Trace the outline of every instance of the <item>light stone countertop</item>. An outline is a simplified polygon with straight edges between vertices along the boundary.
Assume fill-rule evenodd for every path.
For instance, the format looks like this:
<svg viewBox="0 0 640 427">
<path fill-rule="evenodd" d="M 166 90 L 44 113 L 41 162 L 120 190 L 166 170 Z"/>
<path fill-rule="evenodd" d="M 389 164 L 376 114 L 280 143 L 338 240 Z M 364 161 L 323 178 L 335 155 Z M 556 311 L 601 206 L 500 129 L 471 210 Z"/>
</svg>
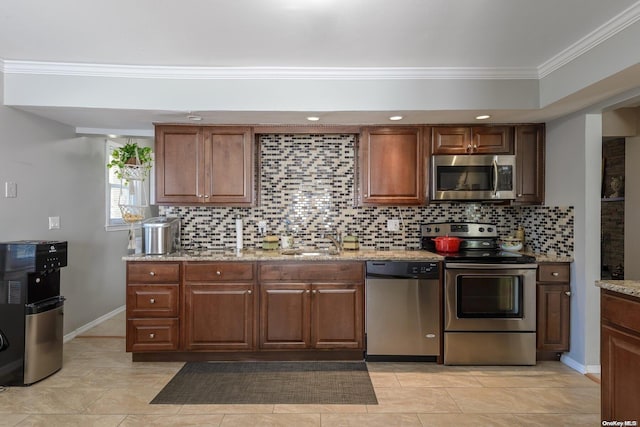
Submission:
<svg viewBox="0 0 640 427">
<path fill-rule="evenodd" d="M 595 282 L 595 285 L 603 289 L 612 291 L 636 297 L 640 297 L 640 281 L 632 280 L 601 280 Z"/>
<path fill-rule="evenodd" d="M 444 257 L 439 254 L 423 250 L 375 250 L 371 249 L 345 250 L 338 254 L 332 255 L 326 253 L 317 255 L 287 255 L 278 250 L 246 249 L 238 253 L 232 250 L 188 250 L 165 255 L 148 255 L 140 254 L 125 256 L 121 259 L 125 261 L 254 261 L 355 261 L 381 260 L 438 261 L 443 261 Z M 573 262 L 573 258 L 538 254 L 526 253 L 535 257 L 537 263 L 558 262 Z"/>
</svg>

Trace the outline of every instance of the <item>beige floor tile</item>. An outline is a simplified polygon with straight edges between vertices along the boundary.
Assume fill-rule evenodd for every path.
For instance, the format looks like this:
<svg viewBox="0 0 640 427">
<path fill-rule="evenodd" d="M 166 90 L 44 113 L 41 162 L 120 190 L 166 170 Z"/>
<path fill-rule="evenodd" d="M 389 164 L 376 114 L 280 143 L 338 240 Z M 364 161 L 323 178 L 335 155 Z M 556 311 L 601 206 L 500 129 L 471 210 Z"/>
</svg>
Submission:
<svg viewBox="0 0 640 427">
<path fill-rule="evenodd" d="M 158 373 L 153 369 L 137 369 L 133 368 L 129 369 L 109 368 L 93 368 L 84 375 L 80 377 L 54 375 L 47 379 L 42 383 L 48 387 L 65 387 L 78 386 L 82 387 L 113 388 L 119 389 L 130 387 L 141 387 L 148 386 L 157 389 L 161 389 L 172 379 L 175 374 L 172 370 L 162 370 Z"/>
<path fill-rule="evenodd" d="M 576 427 L 593 426 L 597 426 L 601 425 L 600 413 L 596 414 L 534 414 L 514 415 L 516 425 L 524 427 L 551 426 Z"/>
<path fill-rule="evenodd" d="M 320 427 L 320 414 L 234 414 L 230 415 L 225 415 L 220 427 L 248 427 L 252 426 L 271 427 Z"/>
<path fill-rule="evenodd" d="M 13 426 L 17 425 L 18 423 L 28 417 L 28 415 L 26 414 L 4 414 L 0 415 L 0 426 L 4 427 Z"/>
<path fill-rule="evenodd" d="M 65 388 L 52 388 L 44 387 L 39 384 L 35 384 L 29 387 L 10 387 L 0 394 L 0 414 L 81 414 L 85 412 L 86 408 L 104 394 L 106 390 L 95 388 L 67 387 Z"/>
<path fill-rule="evenodd" d="M 179 414 L 271 414 L 274 410 L 274 405 L 270 404 L 233 404 L 200 404 L 198 405 L 182 405 L 179 411 Z"/>
<path fill-rule="evenodd" d="M 578 375 L 565 373 L 559 373 L 555 374 L 547 374 L 535 376 L 527 375 L 512 376 L 504 375 L 495 376 L 481 375 L 474 377 L 483 387 L 502 387 L 509 388 L 518 387 L 531 388 L 560 387 L 591 387 L 599 389 L 599 385 L 586 377 L 582 375 Z"/>
<path fill-rule="evenodd" d="M 88 406 L 86 412 L 92 414 L 177 414 L 182 407 L 179 405 L 166 405 L 150 404 L 149 402 L 155 397 L 162 387 L 138 387 L 134 388 L 109 389 L 98 399 Z"/>
<path fill-rule="evenodd" d="M 518 425 L 514 416 L 510 414 L 423 414 L 417 414 L 418 417 L 424 427 L 449 427 L 453 426 L 460 427 L 512 427 Z"/>
<path fill-rule="evenodd" d="M 467 372 L 422 372 L 410 373 L 400 372 L 395 374 L 401 387 L 482 387 L 481 383 L 472 375 Z"/>
<path fill-rule="evenodd" d="M 125 419 L 119 426 L 121 427 L 164 426 L 170 427 L 177 426 L 203 426 L 213 427 L 220 426 L 224 415 L 220 414 L 216 415 L 203 415 L 128 415 Z"/>
<path fill-rule="evenodd" d="M 392 426 L 397 427 L 421 427 L 422 425 L 416 414 L 347 414 L 321 414 L 321 426 L 324 427 L 388 427 Z"/>
<path fill-rule="evenodd" d="M 460 388 L 446 388 L 447 392 L 451 395 L 463 413 L 584 413 L 599 413 L 599 388 L 588 387 L 590 388 Z"/>
<path fill-rule="evenodd" d="M 293 404 L 276 404 L 274 407 L 274 413 L 367 413 L 367 405 L 356 405 L 344 404 L 346 405 L 334 404 L 321 405 L 311 404 L 301 404 L 297 405 Z"/>
<path fill-rule="evenodd" d="M 369 372 L 369 376 L 372 384 L 374 388 L 379 387 L 399 387 L 400 385 L 397 378 L 396 373 L 392 372 Z"/>
<path fill-rule="evenodd" d="M 75 426 L 80 427 L 118 427 L 125 417 L 124 415 L 113 415 L 109 416 L 95 415 L 55 415 L 47 414 L 45 415 L 31 415 L 18 425 L 21 427 L 25 426 L 59 427 L 71 427 Z"/>
<path fill-rule="evenodd" d="M 80 337 L 87 336 L 126 336 L 126 311 L 123 311 L 110 318 L 96 326 L 83 333 L 79 335 Z"/>
<path fill-rule="evenodd" d="M 367 405 L 367 411 L 370 413 L 451 413 L 461 412 L 453 399 L 444 389 L 423 387 L 418 388 L 403 387 L 399 388 L 379 388 L 375 390 L 379 405 Z"/>
</svg>

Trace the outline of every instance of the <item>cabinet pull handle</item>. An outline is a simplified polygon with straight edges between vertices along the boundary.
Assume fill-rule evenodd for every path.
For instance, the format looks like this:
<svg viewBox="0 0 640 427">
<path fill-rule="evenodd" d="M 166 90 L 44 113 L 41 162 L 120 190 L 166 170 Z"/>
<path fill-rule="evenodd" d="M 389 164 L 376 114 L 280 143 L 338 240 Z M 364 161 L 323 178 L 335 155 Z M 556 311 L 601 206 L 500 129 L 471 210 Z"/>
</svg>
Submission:
<svg viewBox="0 0 640 427">
<path fill-rule="evenodd" d="M 154 333 L 150 333 L 149 336 L 150 339 L 154 339 L 155 338 L 155 334 Z"/>
<path fill-rule="evenodd" d="M 155 299 L 153 298 L 151 298 L 150 301 L 151 304 L 155 304 Z"/>
<path fill-rule="evenodd" d="M 565 291 L 565 295 L 570 296 L 571 296 L 571 291 Z"/>
<path fill-rule="evenodd" d="M 154 276 L 157 274 L 153 271 L 150 271 L 149 274 L 150 276 Z"/>
<path fill-rule="evenodd" d="M 222 274 L 221 271 L 216 271 L 216 275 L 220 276 Z"/>
<path fill-rule="evenodd" d="M 557 277 L 559 276 L 559 273 L 557 272 L 552 272 L 552 276 Z"/>
</svg>

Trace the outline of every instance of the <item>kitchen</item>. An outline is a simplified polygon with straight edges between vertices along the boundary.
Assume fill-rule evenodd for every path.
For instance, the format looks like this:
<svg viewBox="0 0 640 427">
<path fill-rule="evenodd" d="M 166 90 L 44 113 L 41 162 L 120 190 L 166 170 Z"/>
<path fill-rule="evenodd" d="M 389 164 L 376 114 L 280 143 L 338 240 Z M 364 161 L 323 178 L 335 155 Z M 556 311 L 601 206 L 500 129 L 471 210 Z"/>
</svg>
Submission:
<svg viewBox="0 0 640 427">
<path fill-rule="evenodd" d="M 122 284 L 126 280 L 121 259 L 126 243 L 124 233 L 108 233 L 103 231 L 104 195 L 95 189 L 104 187 L 104 136 L 78 136 L 91 128 L 122 129 L 130 118 L 125 115 L 116 121 L 86 122 L 78 129 L 7 107 L 2 107 L 3 180 L 18 182 L 18 198 L 2 200 L 2 222 L 19 225 L 6 232 L 6 239 L 32 237 L 64 238 L 75 244 L 70 245 L 70 265 L 63 273 L 65 293 L 69 297 L 65 333 L 71 334 L 122 306 L 124 299 Z M 598 337 L 591 332 L 598 329 L 598 293 L 592 283 L 598 278 L 596 244 L 599 240 L 598 227 L 593 226 L 597 209 L 590 190 L 599 187 L 600 174 L 598 165 L 602 118 L 599 113 L 588 111 L 576 115 L 558 118 L 547 123 L 546 206 L 575 207 L 574 262 L 571 274 L 574 293 L 571 358 L 584 373 L 598 366 Z M 22 97 L 31 91 L 21 89 L 23 84 L 33 87 L 63 88 L 68 77 L 21 74 L 11 71 L 9 62 L 5 61 L 3 92 L 6 105 L 69 105 L 67 93 L 50 93 L 51 98 L 45 101 L 31 101 Z M 354 100 L 361 100 L 361 91 L 371 87 L 370 93 L 403 93 L 413 103 L 416 90 L 427 92 L 435 86 L 428 82 L 418 83 L 408 91 L 400 82 L 383 81 L 340 86 L 350 101 L 335 99 L 331 109 L 354 110 Z M 281 91 L 285 82 L 281 81 L 274 87 L 262 86 L 263 98 L 256 97 L 255 92 L 237 82 L 226 82 L 226 90 L 235 89 L 236 98 L 247 99 L 246 111 L 263 111 L 267 105 L 275 111 L 288 109 Z M 562 86 L 551 95 L 546 93 L 541 105 L 546 105 L 591 79 L 596 82 L 596 68 L 570 64 L 561 73 L 571 73 L 571 84 L 554 83 L 553 72 L 545 81 Z M 523 86 L 516 86 L 512 81 L 506 105 L 486 98 L 481 106 L 501 108 L 538 108 L 535 96 Z M 327 93 L 335 93 L 330 82 L 309 82 L 304 97 L 318 101 L 307 109 L 322 111 L 321 104 Z M 442 110 L 469 109 L 459 97 L 453 97 L 447 102 L 424 95 L 419 108 Z M 617 63 L 621 70 L 633 56 L 633 49 L 623 49 L 624 41 L 613 37 L 607 42 L 614 45 L 609 51 L 619 53 L 620 59 Z M 103 109 L 120 104 L 131 95 L 102 92 L 98 98 Z M 46 230 L 46 216 L 61 216 L 61 231 Z M 80 82 L 76 82 L 77 96 L 94 96 L 99 84 L 83 88 Z M 469 84 L 470 97 L 479 97 L 482 86 L 478 81 Z M 385 233 L 382 237 L 391 245 L 402 245 L 400 236 Z M 386 218 L 397 218 L 397 209 L 379 215 L 384 230 Z M 442 90 L 452 91 L 457 82 L 438 81 Z M 623 101 L 607 92 L 607 107 Z M 85 105 L 96 105 L 95 98 L 75 101 Z M 469 123 L 468 117 L 462 120 L 458 116 L 448 120 L 454 123 Z M 501 94 L 499 82 L 485 82 L 495 88 Z M 403 217 L 408 221 L 414 208 L 401 208 L 410 211 Z M 246 121 L 256 120 L 255 115 L 245 113 Z M 170 97 L 160 90 L 152 97 Z M 41 188 L 39 183 L 46 181 L 54 187 Z M 263 113 L 259 121 L 269 121 L 269 114 Z M 206 110 L 194 104 L 184 109 Z M 146 99 L 144 91 L 139 91 L 137 99 Z M 380 109 L 396 109 L 387 102 Z M 441 120 L 422 120 L 421 123 L 439 123 Z M 184 94 L 172 98 L 183 103 Z M 403 110 L 414 109 L 408 101 Z M 299 88 L 303 81 L 289 83 Z M 205 83 L 215 89 L 215 81 Z M 159 100 L 159 105 L 169 105 L 165 100 Z M 231 123 L 222 116 L 220 123 Z M 632 86 L 627 88 L 629 94 L 634 94 Z M 137 101 L 128 106 L 135 109 Z M 55 119 L 55 107 L 50 118 Z M 590 151 L 585 153 L 585 141 Z M 355 117 L 349 122 L 359 122 Z M 233 104 L 225 108 L 233 110 Z M 356 91 L 355 86 L 364 87 Z"/>
</svg>

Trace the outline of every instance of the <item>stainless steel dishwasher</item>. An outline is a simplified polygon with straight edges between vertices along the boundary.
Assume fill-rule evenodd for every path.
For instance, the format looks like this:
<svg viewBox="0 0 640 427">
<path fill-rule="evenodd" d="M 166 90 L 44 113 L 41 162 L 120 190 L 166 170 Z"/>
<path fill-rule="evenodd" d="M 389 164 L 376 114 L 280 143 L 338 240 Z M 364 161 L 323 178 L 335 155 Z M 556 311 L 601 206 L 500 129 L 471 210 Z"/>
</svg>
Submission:
<svg viewBox="0 0 640 427">
<path fill-rule="evenodd" d="M 367 261 L 366 268 L 365 294 L 366 298 L 366 352 L 368 360 L 382 359 L 421 358 L 428 356 L 432 359 L 440 356 L 441 322 L 440 264 L 436 262 L 405 261 Z"/>
</svg>

